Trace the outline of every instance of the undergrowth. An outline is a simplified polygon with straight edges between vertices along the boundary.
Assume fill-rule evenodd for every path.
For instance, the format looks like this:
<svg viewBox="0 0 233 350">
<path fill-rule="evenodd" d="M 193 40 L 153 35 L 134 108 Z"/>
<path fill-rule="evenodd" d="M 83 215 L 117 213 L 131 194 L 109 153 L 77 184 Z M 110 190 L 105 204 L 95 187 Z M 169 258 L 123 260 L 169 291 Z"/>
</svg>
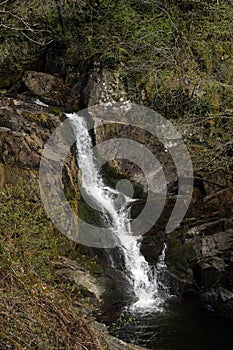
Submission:
<svg viewBox="0 0 233 350">
<path fill-rule="evenodd" d="M 57 261 L 60 255 L 72 256 L 72 245 L 66 237 L 56 231 L 51 223 L 47 218 L 38 194 L 37 178 L 21 177 L 16 184 L 6 184 L 0 187 L 0 349 L 36 349 L 40 350 L 71 349 L 84 349 L 97 350 L 101 348 L 94 332 L 83 315 L 83 307 L 89 307 L 87 301 L 74 292 L 74 286 L 67 283 L 55 283 L 53 261 Z"/>
</svg>

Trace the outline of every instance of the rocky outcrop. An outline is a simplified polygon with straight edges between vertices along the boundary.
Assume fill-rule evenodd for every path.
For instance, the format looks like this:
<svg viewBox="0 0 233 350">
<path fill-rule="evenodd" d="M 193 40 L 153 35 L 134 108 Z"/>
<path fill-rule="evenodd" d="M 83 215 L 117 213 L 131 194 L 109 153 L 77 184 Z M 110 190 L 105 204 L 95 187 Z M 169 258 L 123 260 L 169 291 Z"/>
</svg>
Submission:
<svg viewBox="0 0 233 350">
<path fill-rule="evenodd" d="M 72 86 L 66 84 L 62 78 L 56 75 L 52 75 L 47 73 L 34 71 L 26 71 L 22 79 L 22 82 L 33 96 L 39 97 L 44 102 L 52 106 L 62 106 L 70 108 L 73 110 L 81 109 L 98 104 L 102 104 L 120 102 L 125 102 L 127 99 L 127 94 L 123 84 L 118 73 L 101 67 L 98 62 L 94 62 L 88 70 L 87 72 L 79 76 L 76 83 Z"/>
<path fill-rule="evenodd" d="M 28 102 L 23 97 L 13 98 L 2 97 L 0 100 L 0 160 L 5 163 L 12 165 L 16 165 L 22 167 L 39 168 L 40 158 L 44 144 L 48 139 L 52 131 L 59 124 L 61 115 L 54 115 L 41 106 Z"/>
<path fill-rule="evenodd" d="M 82 109 L 91 106 L 98 104 L 102 105 L 102 104 L 118 102 L 123 102 L 127 100 L 127 95 L 123 83 L 121 82 L 119 74 L 116 72 L 112 72 L 106 68 L 102 68 L 98 62 L 94 62 L 93 66 L 86 73 L 82 75 L 78 81 L 71 90 L 69 101 L 69 105 L 74 106 L 79 105 Z"/>
<path fill-rule="evenodd" d="M 232 245 L 232 207 L 233 199 L 232 180 L 228 174 L 220 170 L 212 172 L 207 168 L 197 171 L 196 159 L 198 158 L 196 151 L 193 163 L 194 169 L 194 179 L 192 199 L 184 220 L 180 227 L 173 232 L 166 235 L 164 231 L 177 198 L 178 183 L 176 167 L 173 160 L 167 151 L 162 142 L 146 131 L 131 125 L 127 125 L 127 121 L 120 124 L 116 123 L 102 124 L 96 116 L 96 142 L 101 144 L 112 139 L 122 138 L 135 141 L 143 147 L 150 150 L 159 161 L 162 166 L 161 172 L 154 173 L 153 164 L 149 163 L 146 169 L 150 176 L 156 176 L 155 195 L 149 200 L 159 201 L 160 197 L 156 194 L 164 194 L 161 191 L 164 172 L 168 185 L 167 190 L 168 194 L 166 198 L 163 212 L 159 219 L 154 226 L 147 234 L 142 243 L 142 251 L 149 263 L 155 266 L 162 249 L 162 242 L 166 241 L 168 245 L 166 256 L 168 271 L 167 280 L 173 294 L 193 292 L 198 293 L 210 291 L 225 291 L 228 299 L 233 290 L 232 281 L 232 259 L 231 255 Z M 117 143 L 113 144 L 107 142 L 101 148 L 102 155 L 109 154 L 109 149 L 114 159 L 109 161 L 110 166 L 116 173 L 109 171 L 106 177 L 114 188 L 117 184 L 117 179 L 127 178 L 134 184 L 135 196 L 141 199 L 133 203 L 131 212 L 134 219 L 139 214 L 147 201 L 145 197 L 147 192 L 145 177 L 142 170 L 134 163 L 126 159 L 119 159 L 119 148 Z M 180 209 L 185 205 L 185 196 L 190 187 L 188 175 L 182 179 L 181 197 L 183 197 Z M 135 161 L 139 155 L 132 144 L 128 141 L 126 155 L 136 154 Z M 175 140 L 171 147 L 174 153 L 179 153 L 179 140 Z M 227 297 L 222 298 L 223 292 L 218 292 L 221 300 Z M 115 176 L 115 180 L 111 182 L 111 178 Z"/>
<path fill-rule="evenodd" d="M 214 202 L 220 210 L 214 213 L 213 208 L 204 206 L 200 209 L 202 216 L 199 211 L 199 216 L 186 218 L 181 228 L 169 234 L 167 238 L 168 240 L 167 263 L 172 276 L 178 280 L 187 280 L 186 287 L 182 290 L 187 292 L 187 287 L 190 283 L 190 290 L 194 289 L 198 294 L 207 293 L 214 293 L 219 300 L 225 301 L 223 290 L 226 294 L 232 298 L 233 284 L 233 260 L 232 251 L 233 245 L 232 216 L 230 212 L 230 208 L 225 207 L 225 212 L 221 207 L 220 202 L 218 206 L 216 195 L 213 199 L 212 206 Z M 197 216 L 196 207 L 195 212 Z"/>
<path fill-rule="evenodd" d="M 225 289 L 231 294 L 232 288 L 232 264 L 231 260 L 232 238 L 231 233 L 228 229 L 231 225 L 233 194 L 231 182 L 226 174 L 222 173 L 222 176 L 209 172 L 208 169 L 194 176 L 193 194 L 190 207 L 180 228 L 169 234 L 165 235 L 165 229 L 173 208 L 177 199 L 178 182 L 176 178 L 176 168 L 172 159 L 162 143 L 144 130 L 123 124 L 112 123 L 97 127 L 96 137 L 97 143 L 119 138 L 134 140 L 150 150 L 162 165 L 162 170 L 165 174 L 168 185 L 167 189 L 168 193 L 162 214 L 154 226 L 145 236 L 142 243 L 142 252 L 150 264 L 156 265 L 163 246 L 162 241 L 167 242 L 168 246 L 166 257 L 168 270 L 166 278 L 170 287 L 172 294 L 193 292 L 198 293 L 205 291 Z M 147 191 L 145 177 L 141 169 L 126 159 L 117 159 L 120 150 L 112 146 L 111 151 L 115 159 L 109 162 L 110 166 L 120 175 L 118 179 L 126 178 L 132 181 L 136 190 L 135 197 L 139 196 L 141 199 L 133 203 L 131 211 L 133 219 L 141 212 L 147 200 L 143 198 Z M 185 195 L 189 185 L 188 177 L 183 179 L 182 192 L 183 199 L 180 209 L 185 205 Z M 153 190 L 159 194 L 162 188 L 163 174 L 156 173 L 157 187 Z M 135 153 L 135 149 L 130 150 L 131 145 L 129 141 L 127 150 L 127 154 Z M 146 168 L 153 175 L 153 164 L 148 164 Z M 179 153 L 179 143 L 173 145 L 173 150 Z M 161 199 L 155 194 L 151 200 L 155 202 Z M 106 143 L 106 153 L 108 154 L 110 145 Z M 111 178 L 111 171 L 106 178 Z M 116 181 L 111 184 L 116 187 Z"/>
<path fill-rule="evenodd" d="M 16 96 L 15 98 L 5 97 L 0 98 L 0 160 L 2 171 L 7 177 L 7 181 L 16 181 L 17 177 L 17 172 L 10 174 L 8 169 L 13 167 L 21 169 L 21 172 L 30 169 L 34 171 L 34 176 L 38 178 L 38 171 L 40 164 L 41 156 L 44 148 L 44 144 L 47 142 L 53 131 L 60 123 L 62 117 L 62 113 L 51 113 L 48 108 L 36 104 L 27 99 L 23 96 Z M 64 190 L 73 208 L 77 211 L 77 204 L 80 197 L 79 189 L 77 185 L 78 171 L 74 156 L 70 153 L 67 156 L 64 166 L 64 177 L 63 182 Z M 51 190 L 55 198 L 59 198 L 59 181 L 58 176 L 55 180 L 50 182 Z M 42 181 L 48 181 L 45 175 Z"/>
<path fill-rule="evenodd" d="M 77 262 L 70 259 L 66 257 L 60 257 L 60 261 L 54 262 L 56 268 L 55 275 L 58 279 L 76 284 L 80 287 L 81 286 L 88 292 L 94 295 L 96 299 L 100 302 L 102 300 L 101 298 L 104 292 L 103 285 L 102 287 L 94 276 L 93 276 Z"/>
<path fill-rule="evenodd" d="M 67 100 L 68 95 L 71 89 L 64 83 L 63 79 L 57 76 L 53 76 L 53 75 L 41 72 L 31 71 L 27 71 L 24 76 L 22 80 L 24 83 L 34 96 L 39 96 L 46 104 L 53 105 L 64 106 Z"/>
<path fill-rule="evenodd" d="M 101 154 L 104 158 L 109 152 L 109 147 L 111 147 L 111 155 L 115 158 L 109 161 L 110 166 L 119 174 L 127 178 L 140 187 L 145 192 L 147 192 L 148 180 L 154 183 L 153 191 L 159 193 L 164 193 L 164 174 L 168 182 L 176 181 L 176 168 L 171 157 L 160 140 L 142 128 L 125 123 L 118 122 L 120 123 L 112 123 L 101 125 L 96 127 L 96 143 L 102 143 L 101 148 Z M 108 142 L 104 145 L 104 141 L 119 139 L 122 138 L 126 140 L 127 146 L 120 141 L 110 146 Z M 151 162 L 151 158 L 146 162 L 147 157 L 146 156 L 148 151 L 152 152 L 154 158 L 154 162 Z M 118 156 L 120 150 L 125 153 L 126 157 L 124 159 Z M 161 168 L 155 166 L 155 159 L 163 166 Z M 173 146 L 175 150 L 176 147 L 179 152 L 179 143 L 175 142 Z M 141 163 L 146 168 L 147 174 L 140 168 Z M 98 119 L 96 119 L 96 123 L 98 126 Z M 136 149 L 135 143 L 139 147 Z M 135 160 L 130 161 L 130 157 Z"/>
<path fill-rule="evenodd" d="M 193 249 L 194 247 L 196 261 L 193 267 L 193 271 L 194 277 L 200 287 L 206 290 L 216 290 L 219 288 L 223 288 L 230 291 L 233 291 L 233 282 L 232 278 L 233 264 L 233 258 L 232 254 L 233 244 L 233 232 L 232 228 L 226 228 L 232 225 L 232 221 L 227 222 L 222 220 L 222 230 L 217 228 L 212 225 L 212 230 L 211 234 L 205 234 L 205 227 L 201 226 L 197 228 L 196 233 L 189 242 L 193 242 Z M 201 237 L 197 241 L 197 234 Z M 214 224 L 218 225 L 218 222 Z"/>
</svg>

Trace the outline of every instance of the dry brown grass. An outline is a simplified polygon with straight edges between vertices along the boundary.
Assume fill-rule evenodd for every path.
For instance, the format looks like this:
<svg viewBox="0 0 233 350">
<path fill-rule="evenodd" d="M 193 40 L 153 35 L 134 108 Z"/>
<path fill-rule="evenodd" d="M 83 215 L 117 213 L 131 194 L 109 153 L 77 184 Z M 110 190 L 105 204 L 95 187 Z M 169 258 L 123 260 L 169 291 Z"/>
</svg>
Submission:
<svg viewBox="0 0 233 350">
<path fill-rule="evenodd" d="M 1 266 L 1 277 L 0 288 L 1 297 L 0 304 L 0 348 L 3 349 L 54 349 L 72 349 L 79 350 L 89 349 L 91 350 L 100 349 L 96 336 L 93 332 L 85 319 L 69 299 L 67 300 L 65 296 L 39 280 L 35 279 L 35 276 L 27 276 L 19 264 L 14 264 L 11 266 Z"/>
<path fill-rule="evenodd" d="M 22 176 L 16 185 L 5 184 L 0 190 L 0 350 L 10 349 L 51 350 L 65 349 L 70 350 L 102 350 L 97 337 L 90 325 L 90 321 L 83 314 L 84 307 L 91 308 L 91 304 L 77 295 L 73 299 L 70 287 L 61 283 L 56 285 L 53 274 L 53 260 L 57 259 L 58 255 L 69 253 L 70 243 L 66 237 L 56 232 L 46 216 L 37 194 L 38 189 L 36 183 L 29 179 Z"/>
</svg>

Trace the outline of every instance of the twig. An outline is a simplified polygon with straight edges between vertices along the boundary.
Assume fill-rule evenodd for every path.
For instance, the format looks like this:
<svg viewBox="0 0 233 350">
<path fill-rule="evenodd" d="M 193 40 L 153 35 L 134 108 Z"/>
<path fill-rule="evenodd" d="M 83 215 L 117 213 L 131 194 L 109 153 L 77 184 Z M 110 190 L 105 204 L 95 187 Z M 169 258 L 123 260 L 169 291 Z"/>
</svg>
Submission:
<svg viewBox="0 0 233 350">
<path fill-rule="evenodd" d="M 56 39 L 51 39 L 51 40 L 45 43 L 41 43 L 35 40 L 34 40 L 27 35 L 23 32 L 22 33 L 26 38 L 32 42 L 41 46 L 47 46 L 48 45 Z"/>
<path fill-rule="evenodd" d="M 1 1 L 0 6 L 1 6 L 7 3 L 9 0 L 6 0 L 2 2 Z"/>
<path fill-rule="evenodd" d="M 205 179 L 205 178 L 198 177 L 194 177 L 194 181 L 195 179 L 200 180 L 204 182 L 213 184 L 223 189 L 226 189 L 226 187 L 220 184 L 215 182 L 215 181 Z"/>
<path fill-rule="evenodd" d="M 214 162 L 214 160 L 220 156 L 223 151 L 224 153 L 224 148 L 229 145 L 233 143 L 233 141 L 229 141 L 223 145 L 220 146 L 214 151 L 217 152 L 219 151 L 219 153 L 218 153 L 211 159 L 210 160 L 207 164 L 206 164 L 201 168 L 197 170 L 199 171 L 205 169 L 212 163 Z"/>
<path fill-rule="evenodd" d="M 226 192 L 224 191 L 228 189 L 227 188 L 223 188 L 225 189 L 222 189 L 218 191 L 213 193 L 213 194 L 207 196 L 202 200 L 205 202 L 213 198 L 218 194 Z"/>
</svg>

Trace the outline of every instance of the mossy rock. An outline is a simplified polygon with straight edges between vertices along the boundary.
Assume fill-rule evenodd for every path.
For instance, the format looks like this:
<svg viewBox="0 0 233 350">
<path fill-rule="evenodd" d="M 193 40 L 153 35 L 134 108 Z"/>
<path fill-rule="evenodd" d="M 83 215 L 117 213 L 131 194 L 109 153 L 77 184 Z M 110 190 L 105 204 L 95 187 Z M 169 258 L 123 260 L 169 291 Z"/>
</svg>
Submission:
<svg viewBox="0 0 233 350">
<path fill-rule="evenodd" d="M 194 248 L 194 244 L 190 242 L 185 242 L 183 247 L 184 251 L 184 255 L 187 262 L 190 268 L 192 268 L 195 264 L 197 260 L 197 258 L 196 253 Z"/>
<path fill-rule="evenodd" d="M 171 266 L 178 274 L 179 275 L 186 275 L 187 273 L 187 265 L 186 258 L 183 241 L 182 234 L 182 233 L 178 231 L 171 232 L 173 233 L 168 234 L 168 244 L 167 259 L 169 266 Z"/>
<path fill-rule="evenodd" d="M 22 114 L 23 117 L 29 120 L 37 123 L 45 127 L 48 127 L 49 125 L 49 118 L 47 114 L 43 113 L 35 113 L 27 111 L 23 111 Z"/>
<path fill-rule="evenodd" d="M 82 220 L 89 224 L 97 225 L 97 226 L 102 224 L 102 220 L 100 215 L 97 210 L 96 210 L 91 207 L 86 203 L 82 200 L 80 200 L 78 207 L 79 216 L 81 220 Z"/>
</svg>

